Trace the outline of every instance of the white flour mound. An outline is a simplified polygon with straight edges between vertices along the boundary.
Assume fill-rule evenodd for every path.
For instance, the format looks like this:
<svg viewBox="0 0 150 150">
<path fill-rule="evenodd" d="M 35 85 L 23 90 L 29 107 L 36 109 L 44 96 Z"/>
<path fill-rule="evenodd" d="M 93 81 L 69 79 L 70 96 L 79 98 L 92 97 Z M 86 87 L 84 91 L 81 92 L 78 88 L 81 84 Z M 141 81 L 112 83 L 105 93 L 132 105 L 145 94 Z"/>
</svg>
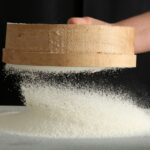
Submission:
<svg viewBox="0 0 150 150">
<path fill-rule="evenodd" d="M 78 138 L 85 137 L 83 138 L 102 137 L 115 137 L 132 136 L 150 134 L 150 115 L 147 114 L 144 109 L 140 108 L 132 103 L 131 101 L 125 100 L 127 96 L 116 95 L 111 93 L 107 94 L 92 93 L 82 90 L 80 91 L 76 89 L 72 90 L 62 88 L 58 88 L 47 85 L 43 85 L 41 84 L 37 85 L 29 84 L 31 85 L 22 84 L 22 92 L 25 98 L 27 107 L 25 111 L 14 114 L 0 115 L 0 131 L 7 132 L 14 134 L 28 135 L 35 136 L 45 136 L 59 138 L 63 137 L 68 138 Z"/>
<path fill-rule="evenodd" d="M 41 81 L 37 82 L 32 82 L 36 76 L 36 74 L 31 74 L 36 71 L 50 72 L 54 72 L 58 73 L 65 72 L 69 73 L 73 71 L 74 72 L 79 72 L 85 70 L 82 68 L 75 68 L 45 67 L 20 66 L 18 65 L 6 65 L 6 71 L 8 71 L 8 75 L 18 73 L 25 78 L 23 70 L 28 71 L 27 74 L 31 75 L 31 81 L 23 80 L 21 86 L 21 91 L 26 103 L 26 110 L 21 112 L 15 113 L 10 113 L 0 114 L 0 132 L 7 132 L 13 134 L 36 136 L 43 136 L 59 138 L 63 137 L 68 138 L 76 138 L 115 137 L 133 136 L 140 135 L 145 135 L 150 134 L 150 114 L 147 113 L 146 110 L 139 107 L 134 104 L 131 98 L 124 94 L 107 93 L 102 90 L 98 93 L 86 90 L 77 89 L 74 87 L 66 88 L 63 86 L 57 87 Z M 90 69 L 91 68 L 85 68 L 86 71 Z M 100 70 L 98 67 L 98 71 L 103 70 L 102 67 Z"/>
</svg>

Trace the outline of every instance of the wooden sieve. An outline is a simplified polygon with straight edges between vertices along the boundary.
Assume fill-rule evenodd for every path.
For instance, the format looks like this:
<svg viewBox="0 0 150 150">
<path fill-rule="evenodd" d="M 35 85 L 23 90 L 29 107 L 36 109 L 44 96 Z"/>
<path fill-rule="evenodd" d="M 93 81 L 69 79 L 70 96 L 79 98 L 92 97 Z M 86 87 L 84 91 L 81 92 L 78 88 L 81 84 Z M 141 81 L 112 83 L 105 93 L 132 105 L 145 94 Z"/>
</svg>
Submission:
<svg viewBox="0 0 150 150">
<path fill-rule="evenodd" d="M 7 24 L 6 41 L 5 47 L 3 50 L 3 62 L 11 64 L 29 65 L 48 66 L 55 66 L 78 67 L 136 67 L 136 55 L 134 55 L 134 29 L 130 27 L 109 26 L 105 25 L 82 25 L 48 24 Z"/>
</svg>

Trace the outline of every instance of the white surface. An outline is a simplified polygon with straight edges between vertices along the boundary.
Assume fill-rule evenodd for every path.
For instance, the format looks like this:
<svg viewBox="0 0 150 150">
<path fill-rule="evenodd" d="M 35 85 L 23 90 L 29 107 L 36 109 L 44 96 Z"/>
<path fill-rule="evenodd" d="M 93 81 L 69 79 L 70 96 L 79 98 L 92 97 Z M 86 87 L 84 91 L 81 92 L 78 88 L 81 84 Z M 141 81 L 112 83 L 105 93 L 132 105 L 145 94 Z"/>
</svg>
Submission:
<svg viewBox="0 0 150 150">
<path fill-rule="evenodd" d="M 0 149 L 3 150 L 24 150 L 28 149 L 35 150 L 149 150 L 150 148 L 150 137 L 143 137 L 145 138 L 137 137 L 132 138 L 112 139 L 59 139 L 37 138 L 25 137 L 21 137 L 6 135 L 2 135 L 4 136 L 0 136 Z"/>
<path fill-rule="evenodd" d="M 42 138 L 34 137 L 22 136 L 12 135 L 8 134 L 0 133 L 0 150 L 24 150 L 28 149 L 35 150 L 80 150 L 101 150 L 99 149 L 106 150 L 150 150 L 150 136 L 141 137 L 121 138 L 100 139 L 60 139 Z M 11 111 L 14 112 L 18 111 L 23 111 L 24 107 L 5 107 L 1 106 L 0 109 L 0 114 L 3 114 Z"/>
</svg>

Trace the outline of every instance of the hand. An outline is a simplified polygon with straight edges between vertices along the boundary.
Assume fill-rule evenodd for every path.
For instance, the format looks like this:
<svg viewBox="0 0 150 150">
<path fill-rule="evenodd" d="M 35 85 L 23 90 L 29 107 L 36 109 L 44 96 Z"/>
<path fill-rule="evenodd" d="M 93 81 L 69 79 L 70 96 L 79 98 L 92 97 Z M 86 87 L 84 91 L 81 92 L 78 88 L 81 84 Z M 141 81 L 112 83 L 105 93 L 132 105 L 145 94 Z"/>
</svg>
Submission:
<svg viewBox="0 0 150 150">
<path fill-rule="evenodd" d="M 67 23 L 70 24 L 94 24 L 97 25 L 95 24 L 100 25 L 112 25 L 108 23 L 100 20 L 89 17 L 84 17 L 82 18 L 70 18 Z"/>
<path fill-rule="evenodd" d="M 141 53 L 145 52 L 150 51 L 150 12 L 143 14 L 138 16 L 132 17 L 128 19 L 124 20 L 114 23 L 108 23 L 101 20 L 95 19 L 90 17 L 76 18 L 71 18 L 68 20 L 68 24 L 87 24 L 108 25 L 125 26 L 130 26 L 135 28 L 135 53 Z"/>
</svg>

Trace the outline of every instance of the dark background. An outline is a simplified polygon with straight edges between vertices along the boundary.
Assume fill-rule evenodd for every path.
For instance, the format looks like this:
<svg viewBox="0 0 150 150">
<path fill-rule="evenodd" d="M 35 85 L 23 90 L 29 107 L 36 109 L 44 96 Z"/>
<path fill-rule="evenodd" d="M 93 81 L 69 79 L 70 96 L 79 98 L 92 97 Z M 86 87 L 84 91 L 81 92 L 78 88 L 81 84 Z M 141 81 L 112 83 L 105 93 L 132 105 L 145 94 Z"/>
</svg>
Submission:
<svg viewBox="0 0 150 150">
<path fill-rule="evenodd" d="M 6 22 L 25 23 L 54 23 L 58 24 L 62 23 L 66 23 L 67 19 L 74 16 L 78 17 L 87 16 L 93 17 L 99 19 L 109 22 L 116 22 L 123 19 L 146 12 L 150 10 L 150 0 L 0 0 L 0 49 L 4 48 L 5 42 Z M 138 97 L 137 103 L 145 106 L 150 107 L 150 53 L 139 54 L 137 61 L 137 68 L 133 69 L 125 69 L 119 72 L 119 74 L 117 77 L 117 81 L 110 76 L 107 84 L 112 84 L 116 87 L 121 84 L 129 92 L 131 92 L 134 97 Z M 14 77 L 10 76 L 6 78 L 3 69 L 4 65 L 1 61 L 0 66 L 0 105 L 22 105 L 18 92 L 18 88 L 15 86 L 15 82 L 18 82 Z M 88 77 L 83 80 L 88 80 L 91 85 L 90 80 L 94 81 L 95 83 L 99 83 L 99 81 L 107 78 L 106 76 L 104 77 L 99 73 L 95 73 L 92 78 Z M 82 79 L 82 75 L 75 75 Z M 2 58 L 2 50 L 0 56 Z"/>
</svg>

